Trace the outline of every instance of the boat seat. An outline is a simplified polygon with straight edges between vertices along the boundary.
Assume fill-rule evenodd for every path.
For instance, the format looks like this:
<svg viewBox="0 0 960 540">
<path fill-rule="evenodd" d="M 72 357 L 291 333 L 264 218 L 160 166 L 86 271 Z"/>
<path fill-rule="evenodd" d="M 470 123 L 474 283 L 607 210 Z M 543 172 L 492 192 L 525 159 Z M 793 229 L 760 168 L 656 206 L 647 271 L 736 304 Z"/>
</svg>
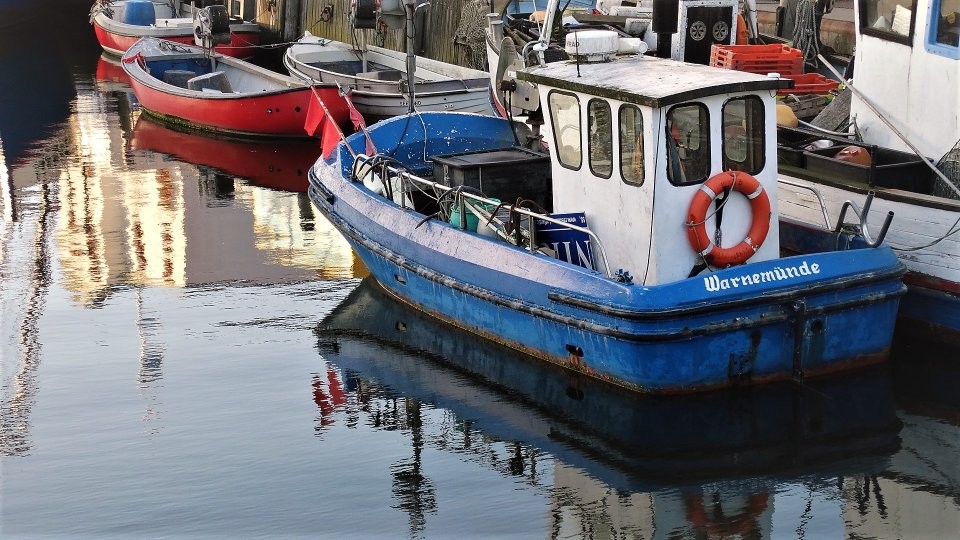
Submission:
<svg viewBox="0 0 960 540">
<path fill-rule="evenodd" d="M 187 88 L 188 81 L 198 75 L 194 72 L 189 70 L 184 70 L 168 69 L 163 73 L 162 78 L 163 82 L 182 88 Z"/>
<path fill-rule="evenodd" d="M 187 89 L 201 91 L 205 90 L 213 90 L 225 93 L 232 93 L 233 91 L 225 73 L 221 71 L 216 71 L 209 73 L 193 77 L 187 81 Z"/>
<path fill-rule="evenodd" d="M 357 77 L 387 81 L 400 81 L 404 74 L 399 70 L 387 69 L 389 70 L 380 70 L 357 73 Z"/>
</svg>

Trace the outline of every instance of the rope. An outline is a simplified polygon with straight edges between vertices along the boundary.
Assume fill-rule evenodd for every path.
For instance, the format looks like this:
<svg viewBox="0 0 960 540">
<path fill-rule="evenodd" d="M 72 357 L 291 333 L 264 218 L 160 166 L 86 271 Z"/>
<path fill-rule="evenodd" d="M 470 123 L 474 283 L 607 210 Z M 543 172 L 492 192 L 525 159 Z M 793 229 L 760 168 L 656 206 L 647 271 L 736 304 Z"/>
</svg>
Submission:
<svg viewBox="0 0 960 540">
<path fill-rule="evenodd" d="M 114 12 L 108 0 L 99 0 L 91 6 L 89 14 L 89 22 L 92 24 L 98 14 L 103 13 L 108 18 L 113 19 Z"/>
<path fill-rule="evenodd" d="M 796 19 L 793 36 L 794 47 L 802 51 L 804 60 L 804 63 L 818 66 L 817 59 L 819 55 L 819 39 L 816 18 L 815 2 L 812 0 L 800 0 L 797 4 L 796 15 Z"/>
</svg>

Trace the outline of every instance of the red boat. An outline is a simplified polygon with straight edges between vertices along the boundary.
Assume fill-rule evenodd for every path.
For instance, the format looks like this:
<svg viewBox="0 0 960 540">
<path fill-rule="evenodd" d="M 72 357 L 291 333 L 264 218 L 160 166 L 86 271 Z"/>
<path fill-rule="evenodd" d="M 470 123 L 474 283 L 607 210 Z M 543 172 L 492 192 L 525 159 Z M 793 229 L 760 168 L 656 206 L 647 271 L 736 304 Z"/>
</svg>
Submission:
<svg viewBox="0 0 960 540">
<path fill-rule="evenodd" d="M 209 55 L 201 48 L 153 38 L 142 38 L 122 55 L 121 64 L 128 77 L 134 93 L 144 112 L 167 122 L 197 129 L 243 136 L 307 137 L 315 133 L 315 128 L 308 133 L 305 126 L 309 110 L 311 118 L 321 107 L 324 112 L 320 119 L 320 124 L 341 126 L 348 125 L 349 114 L 346 103 L 334 83 L 312 86 L 292 77 L 274 72 L 242 60 L 215 53 Z"/>
<path fill-rule="evenodd" d="M 222 0 L 198 0 L 195 5 L 176 0 L 157 2 L 150 0 L 98 0 L 91 8 L 91 20 L 98 40 L 103 49 L 108 53 L 120 56 L 142 37 L 154 37 L 186 44 L 195 44 L 199 38 L 198 34 L 209 19 L 197 18 L 208 16 L 210 7 L 217 6 L 216 21 L 228 26 L 227 38 L 215 45 L 216 52 L 238 58 L 251 58 L 256 52 L 261 38 L 259 25 L 254 22 L 246 22 L 237 17 L 228 16 Z"/>
</svg>

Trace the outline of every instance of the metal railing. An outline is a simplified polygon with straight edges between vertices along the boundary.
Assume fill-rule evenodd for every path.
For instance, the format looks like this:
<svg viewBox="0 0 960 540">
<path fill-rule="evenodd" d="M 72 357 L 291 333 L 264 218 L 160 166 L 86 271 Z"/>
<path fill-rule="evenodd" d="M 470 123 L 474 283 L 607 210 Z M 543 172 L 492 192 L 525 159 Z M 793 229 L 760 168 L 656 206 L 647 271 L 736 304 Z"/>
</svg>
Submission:
<svg viewBox="0 0 960 540">
<path fill-rule="evenodd" d="M 598 236 L 587 228 L 571 224 L 518 205 L 506 203 L 470 192 L 460 187 L 453 187 L 418 176 L 407 170 L 378 160 L 378 156 L 358 155 L 351 174 L 354 181 L 361 181 L 366 175 L 377 173 L 384 187 L 384 196 L 405 208 L 413 208 L 412 200 L 408 196 L 408 191 L 416 190 L 422 192 L 432 190 L 438 203 L 452 197 L 450 204 L 459 206 L 459 228 L 467 229 L 467 210 L 477 216 L 481 226 L 487 226 L 494 230 L 501 239 L 532 252 L 538 251 L 541 247 L 537 244 L 535 220 L 539 220 L 586 235 L 590 240 L 593 251 L 599 254 L 599 258 L 602 262 L 602 270 L 593 262 L 594 270 L 603 271 L 605 276 L 613 278 L 603 246 Z M 506 211 L 514 222 L 512 229 L 508 231 L 507 223 L 497 216 L 498 210 Z M 360 172 L 370 161 L 375 164 Z M 426 217 L 423 222 L 438 215 L 434 214 Z M 522 225 L 521 218 L 526 221 L 526 229 Z M 393 193 L 398 188 L 399 194 Z"/>
</svg>

